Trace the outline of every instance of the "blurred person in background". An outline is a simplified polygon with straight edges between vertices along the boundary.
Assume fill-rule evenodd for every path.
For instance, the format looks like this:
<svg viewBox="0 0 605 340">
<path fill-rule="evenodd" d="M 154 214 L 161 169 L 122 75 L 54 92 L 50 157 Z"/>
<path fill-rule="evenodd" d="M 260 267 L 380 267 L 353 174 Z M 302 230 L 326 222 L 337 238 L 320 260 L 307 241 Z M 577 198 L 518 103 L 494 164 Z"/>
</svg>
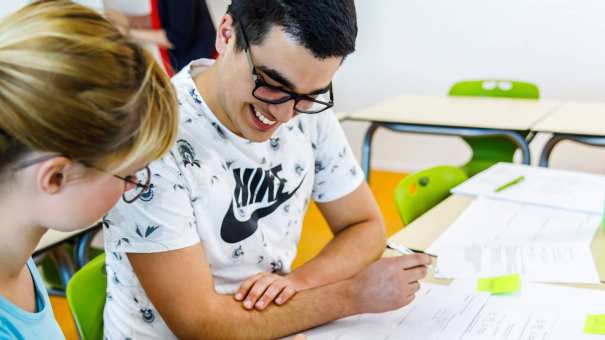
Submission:
<svg viewBox="0 0 605 340">
<path fill-rule="evenodd" d="M 159 48 L 166 48 L 169 58 L 170 64 L 169 74 L 177 72 L 193 60 L 201 58 L 214 58 L 216 54 L 214 47 L 214 40 L 216 31 L 205 0 L 151 0 L 151 15 L 128 15 L 116 8 L 116 4 L 106 2 L 107 16 L 123 33 L 140 42 L 156 44 Z"/>
</svg>

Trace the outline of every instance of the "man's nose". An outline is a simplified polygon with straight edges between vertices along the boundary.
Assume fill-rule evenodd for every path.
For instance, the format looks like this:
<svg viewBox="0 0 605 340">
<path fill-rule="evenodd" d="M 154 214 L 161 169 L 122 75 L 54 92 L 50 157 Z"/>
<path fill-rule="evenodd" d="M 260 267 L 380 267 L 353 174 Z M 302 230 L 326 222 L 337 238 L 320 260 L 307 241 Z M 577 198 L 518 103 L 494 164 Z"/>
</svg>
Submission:
<svg viewBox="0 0 605 340">
<path fill-rule="evenodd" d="M 286 102 L 279 104 L 272 104 L 268 107 L 271 114 L 276 118 L 279 123 L 285 123 L 292 119 L 295 113 L 294 108 L 295 102 L 293 99 Z"/>
</svg>

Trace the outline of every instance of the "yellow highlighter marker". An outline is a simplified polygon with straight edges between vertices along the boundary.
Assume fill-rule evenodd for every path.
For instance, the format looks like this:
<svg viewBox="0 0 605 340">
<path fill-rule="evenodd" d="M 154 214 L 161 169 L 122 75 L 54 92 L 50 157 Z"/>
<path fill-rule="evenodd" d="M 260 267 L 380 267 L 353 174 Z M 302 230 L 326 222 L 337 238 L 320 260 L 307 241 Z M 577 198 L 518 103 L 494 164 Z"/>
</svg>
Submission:
<svg viewBox="0 0 605 340">
<path fill-rule="evenodd" d="M 506 189 L 523 181 L 525 178 L 524 176 L 520 176 L 496 188 L 494 192 L 500 192 Z"/>
</svg>

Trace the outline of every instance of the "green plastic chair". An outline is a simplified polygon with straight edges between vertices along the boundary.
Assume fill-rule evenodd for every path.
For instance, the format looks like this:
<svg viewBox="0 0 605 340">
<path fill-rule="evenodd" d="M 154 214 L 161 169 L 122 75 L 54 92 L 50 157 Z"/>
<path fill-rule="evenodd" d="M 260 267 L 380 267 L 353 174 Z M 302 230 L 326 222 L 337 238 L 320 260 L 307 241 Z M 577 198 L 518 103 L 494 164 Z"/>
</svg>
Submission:
<svg viewBox="0 0 605 340">
<path fill-rule="evenodd" d="M 507 80 L 489 79 L 487 80 L 477 80 L 463 81 L 456 83 L 450 88 L 449 96 L 498 97 L 529 99 L 539 99 L 540 95 L 539 89 L 536 85 L 526 82 Z M 512 162 L 517 147 L 508 139 L 499 137 L 479 137 L 475 138 L 464 138 L 465 142 L 469 145 L 472 151 L 472 158 L 461 167 L 469 177 L 478 173 L 498 162 Z"/>
<path fill-rule="evenodd" d="M 394 196 L 396 207 L 403 223 L 406 225 L 410 223 L 418 217 L 436 205 L 448 196 L 451 189 L 457 185 L 465 181 L 468 177 L 464 171 L 458 167 L 450 166 L 438 166 L 419 171 L 419 172 L 406 176 L 396 187 Z"/>
<path fill-rule="evenodd" d="M 106 298 L 107 276 L 105 270 L 105 254 L 101 254 L 92 260 L 74 274 L 67 287 L 67 300 L 73 316 L 81 339 L 84 340 L 92 340 L 103 339 L 103 311 Z"/>
</svg>

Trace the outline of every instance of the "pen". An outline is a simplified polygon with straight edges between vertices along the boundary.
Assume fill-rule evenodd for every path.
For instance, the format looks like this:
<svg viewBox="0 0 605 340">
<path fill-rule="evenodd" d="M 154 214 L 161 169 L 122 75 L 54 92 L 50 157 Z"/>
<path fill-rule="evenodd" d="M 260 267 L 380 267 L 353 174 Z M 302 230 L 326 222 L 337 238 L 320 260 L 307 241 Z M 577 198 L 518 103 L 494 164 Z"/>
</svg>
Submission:
<svg viewBox="0 0 605 340">
<path fill-rule="evenodd" d="M 427 253 L 421 250 L 414 249 L 402 246 L 391 242 L 387 242 L 387 249 L 391 249 L 396 251 L 400 253 L 400 254 L 409 255 L 416 253 L 424 254 L 428 255 L 432 257 L 436 257 L 435 255 Z"/>
<path fill-rule="evenodd" d="M 495 192 L 499 192 L 504 190 L 523 181 L 525 178 L 524 176 L 520 176 L 516 178 L 507 183 L 504 184 L 495 189 L 494 193 Z"/>
</svg>

